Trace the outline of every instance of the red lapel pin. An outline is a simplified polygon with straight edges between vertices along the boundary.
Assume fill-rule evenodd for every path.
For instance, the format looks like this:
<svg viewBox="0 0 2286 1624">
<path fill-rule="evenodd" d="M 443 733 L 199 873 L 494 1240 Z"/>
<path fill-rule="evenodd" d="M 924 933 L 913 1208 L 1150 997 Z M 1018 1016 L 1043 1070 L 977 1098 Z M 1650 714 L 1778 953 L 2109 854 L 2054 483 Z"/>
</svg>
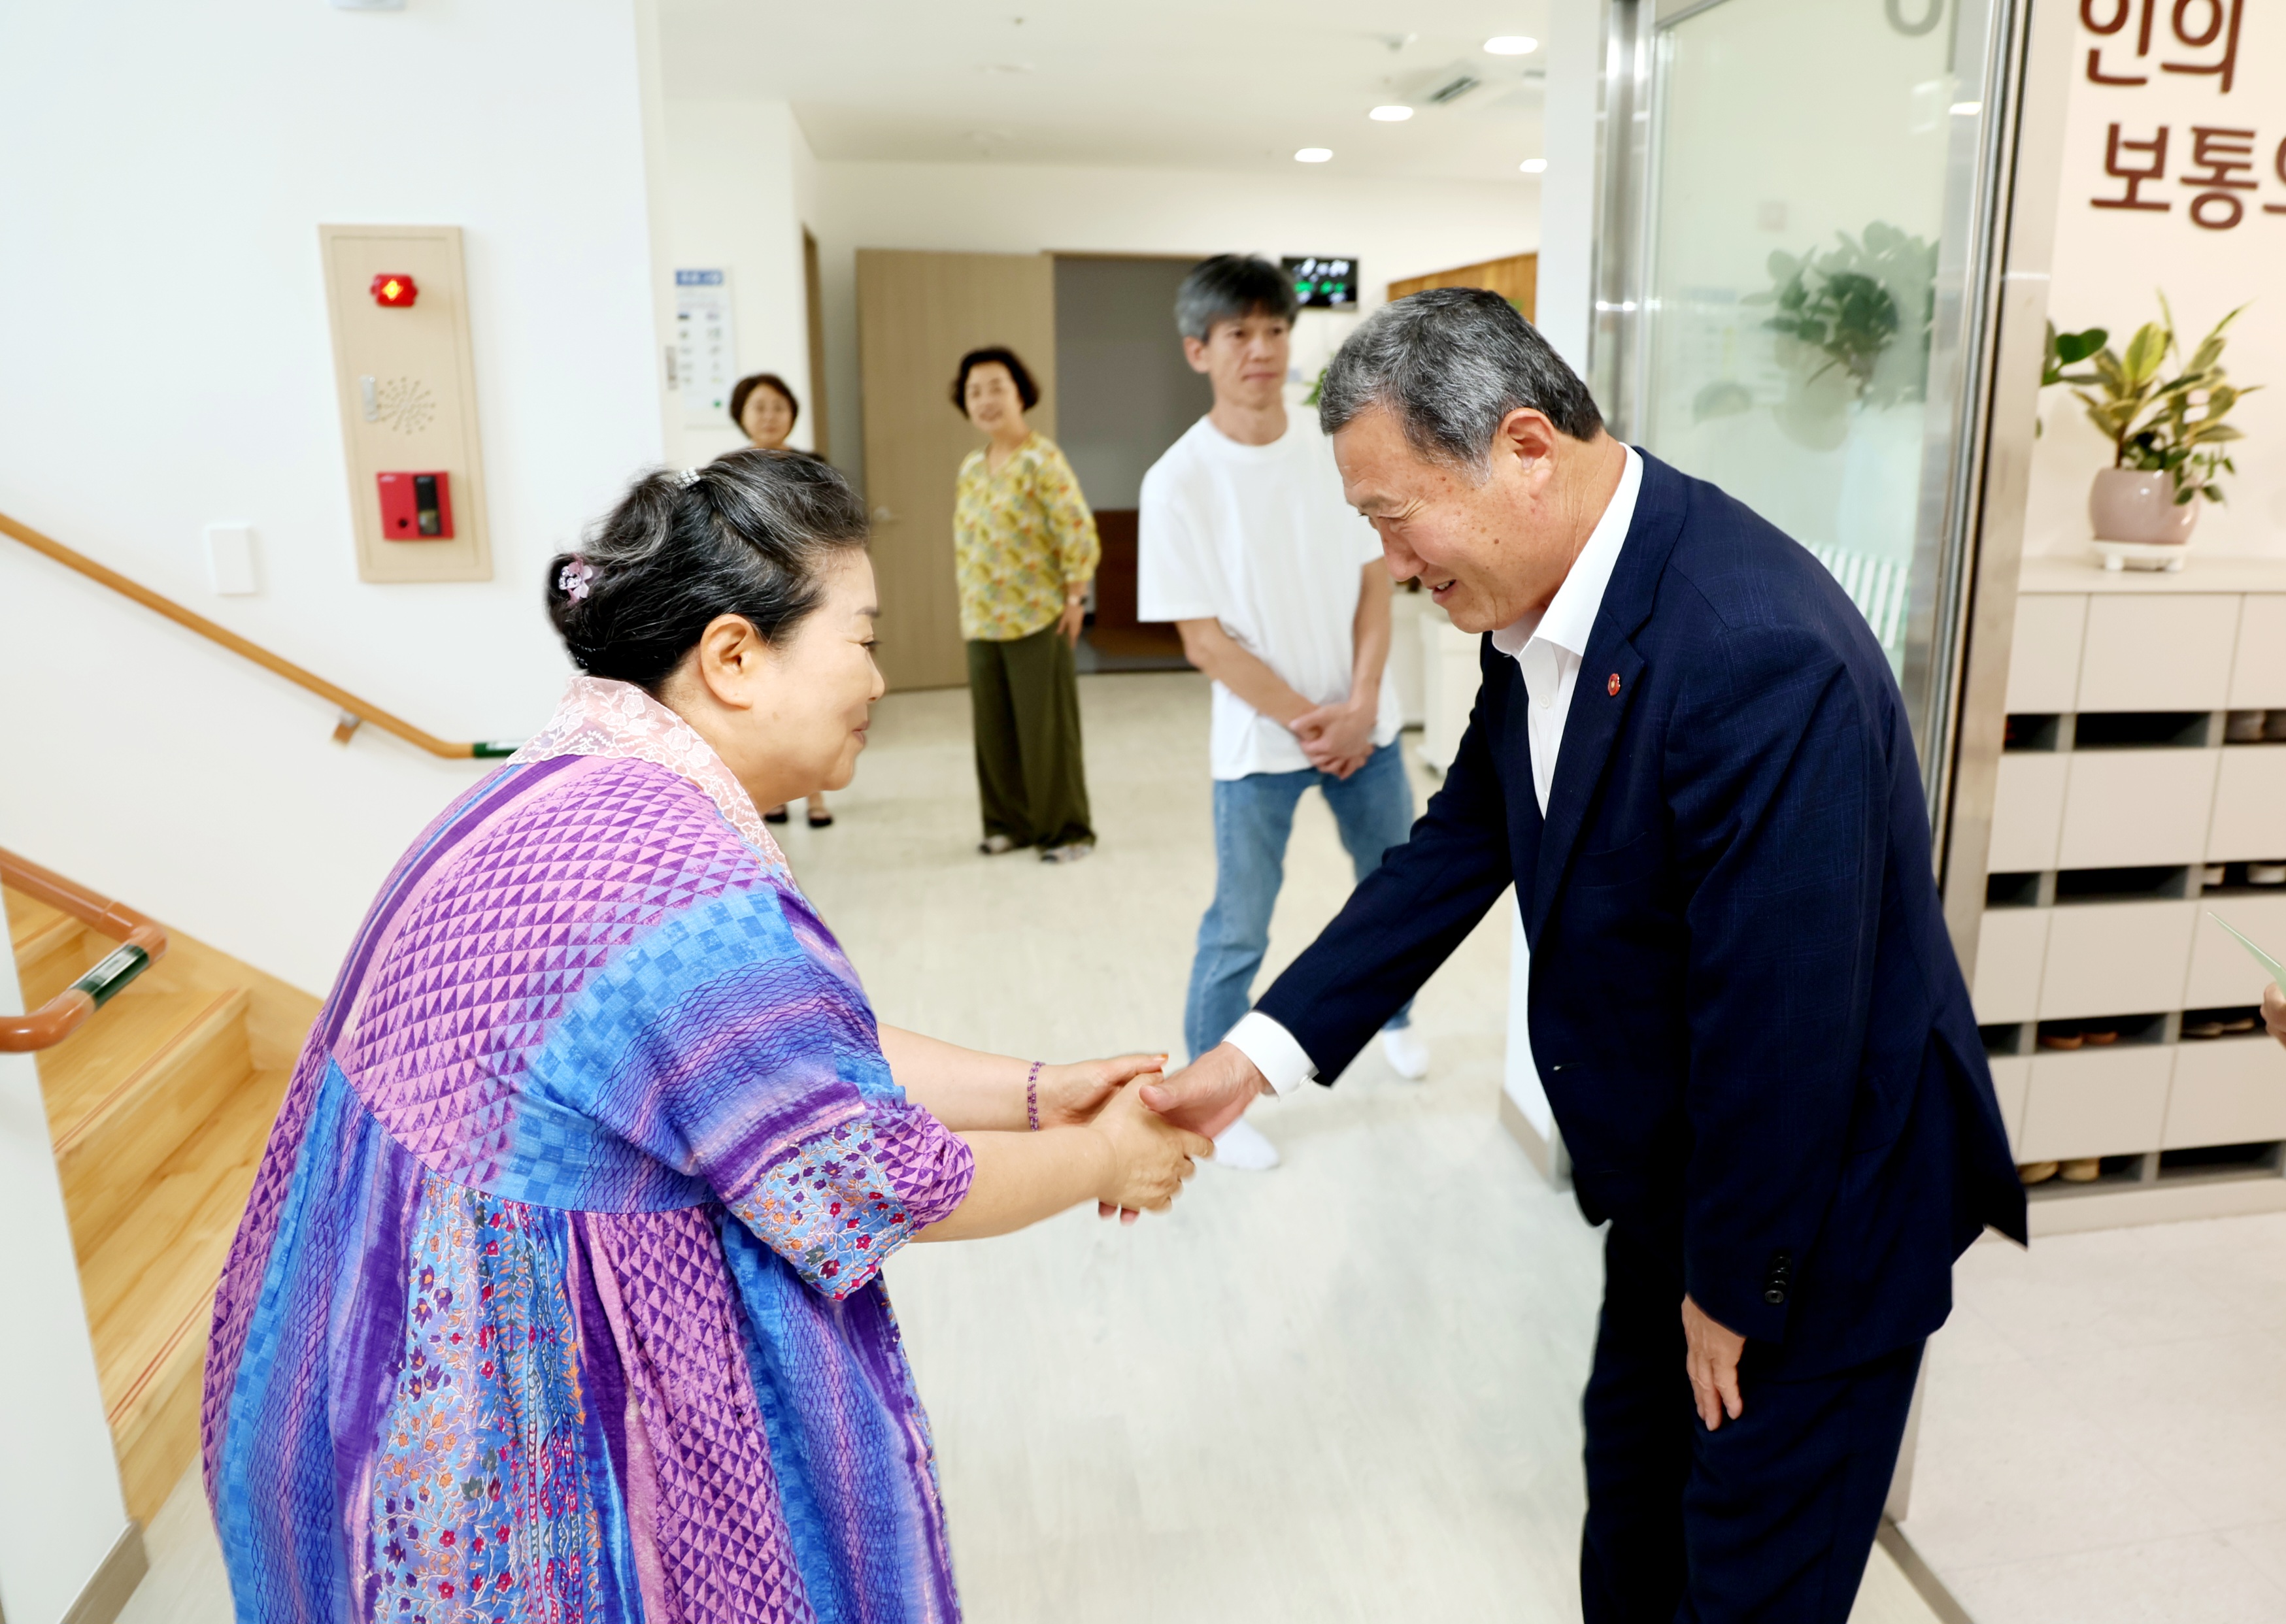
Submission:
<svg viewBox="0 0 2286 1624">
<path fill-rule="evenodd" d="M 1615 672 L 1610 675 L 1607 684 L 1607 692 L 1609 695 L 1615 697 L 1620 693 L 1621 682 L 1619 674 Z"/>
</svg>

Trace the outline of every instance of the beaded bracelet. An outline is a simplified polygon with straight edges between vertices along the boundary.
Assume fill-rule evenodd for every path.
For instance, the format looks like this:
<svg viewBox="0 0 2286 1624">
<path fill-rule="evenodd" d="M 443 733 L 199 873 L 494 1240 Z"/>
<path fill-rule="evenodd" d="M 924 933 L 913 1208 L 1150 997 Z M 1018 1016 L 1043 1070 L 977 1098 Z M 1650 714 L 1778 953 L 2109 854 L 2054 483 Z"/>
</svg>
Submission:
<svg viewBox="0 0 2286 1624">
<path fill-rule="evenodd" d="M 1029 1131 L 1037 1132 L 1041 1126 L 1038 1112 L 1037 1080 L 1044 1063 L 1036 1061 L 1031 1063 L 1027 1082 L 1027 1114 Z"/>
</svg>

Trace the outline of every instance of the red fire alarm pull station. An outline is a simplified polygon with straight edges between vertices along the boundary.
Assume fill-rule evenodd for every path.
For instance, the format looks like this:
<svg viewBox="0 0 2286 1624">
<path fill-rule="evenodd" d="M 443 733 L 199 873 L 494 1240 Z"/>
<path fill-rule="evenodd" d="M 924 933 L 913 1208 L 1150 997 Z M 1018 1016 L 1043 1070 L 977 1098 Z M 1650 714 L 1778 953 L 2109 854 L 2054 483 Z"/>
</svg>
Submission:
<svg viewBox="0 0 2286 1624">
<path fill-rule="evenodd" d="M 369 290 L 376 304 L 387 308 L 411 308 L 415 304 L 419 291 L 413 276 L 400 273 L 379 273 L 373 278 Z"/>
<path fill-rule="evenodd" d="M 383 472 L 376 475 L 384 539 L 396 543 L 453 538 L 453 535 L 448 475 L 443 472 Z"/>
</svg>

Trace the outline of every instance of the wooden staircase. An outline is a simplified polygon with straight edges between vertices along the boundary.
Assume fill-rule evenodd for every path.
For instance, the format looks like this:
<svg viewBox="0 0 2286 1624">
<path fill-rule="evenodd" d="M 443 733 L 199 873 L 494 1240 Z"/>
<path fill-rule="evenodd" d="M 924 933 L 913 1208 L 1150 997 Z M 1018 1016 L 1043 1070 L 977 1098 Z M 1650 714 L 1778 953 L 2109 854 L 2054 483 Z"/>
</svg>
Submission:
<svg viewBox="0 0 2286 1624">
<path fill-rule="evenodd" d="M 130 1516 L 146 1524 L 197 1457 L 201 1381 L 213 1293 L 291 1068 L 319 1008 L 319 1000 L 170 930 L 169 953 L 68 1039 L 35 1055 L 102 1386 Z M 54 908 L 9 889 L 4 896 L 26 1009 L 35 1008 L 113 950 L 114 943 Z"/>
</svg>

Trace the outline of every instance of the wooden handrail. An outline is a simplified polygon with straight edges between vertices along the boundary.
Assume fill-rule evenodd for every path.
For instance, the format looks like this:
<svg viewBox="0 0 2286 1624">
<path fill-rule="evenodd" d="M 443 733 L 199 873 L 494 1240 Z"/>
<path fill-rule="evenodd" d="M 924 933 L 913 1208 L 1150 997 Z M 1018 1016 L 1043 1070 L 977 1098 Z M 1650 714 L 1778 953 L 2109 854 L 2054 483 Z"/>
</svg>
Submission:
<svg viewBox="0 0 2286 1624">
<path fill-rule="evenodd" d="M 4 850 L 0 850 L 0 883 L 67 914 L 122 945 L 37 1009 L 24 1015 L 0 1016 L 0 1052 L 23 1052 L 52 1047 L 82 1027 L 99 1008 L 166 953 L 169 943 L 162 928 L 140 913 L 89 891 L 61 876 Z"/>
<path fill-rule="evenodd" d="M 441 739 L 362 699 L 5 514 L 0 513 L 0 531 L 59 563 L 134 600 L 158 614 L 324 698 L 337 707 L 340 716 L 333 737 L 345 745 L 361 722 L 368 722 L 437 757 L 450 758 L 499 758 L 511 755 L 517 747 L 516 741 L 456 741 Z"/>
</svg>

